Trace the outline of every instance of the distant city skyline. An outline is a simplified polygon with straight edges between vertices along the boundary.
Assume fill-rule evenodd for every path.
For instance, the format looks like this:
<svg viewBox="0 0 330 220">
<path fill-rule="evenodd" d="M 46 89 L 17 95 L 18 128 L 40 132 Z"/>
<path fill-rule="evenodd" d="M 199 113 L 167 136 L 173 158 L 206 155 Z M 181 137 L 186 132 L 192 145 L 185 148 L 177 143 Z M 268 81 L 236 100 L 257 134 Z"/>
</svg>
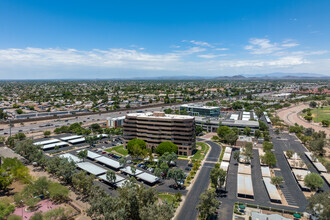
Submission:
<svg viewBox="0 0 330 220">
<path fill-rule="evenodd" d="M 287 73 L 297 76 L 301 73 L 309 73 L 330 76 L 330 28 L 328 24 L 330 17 L 330 2 L 325 0 L 315 1 L 302 0 L 298 1 L 283 0 L 273 1 L 168 1 L 164 2 L 152 1 L 101 1 L 73 0 L 69 1 L 15 0 L 2 0 L 0 4 L 0 79 L 75 79 L 116 78 L 127 79 L 132 78 L 194 76 L 208 77 L 267 74 L 277 72 Z"/>
</svg>

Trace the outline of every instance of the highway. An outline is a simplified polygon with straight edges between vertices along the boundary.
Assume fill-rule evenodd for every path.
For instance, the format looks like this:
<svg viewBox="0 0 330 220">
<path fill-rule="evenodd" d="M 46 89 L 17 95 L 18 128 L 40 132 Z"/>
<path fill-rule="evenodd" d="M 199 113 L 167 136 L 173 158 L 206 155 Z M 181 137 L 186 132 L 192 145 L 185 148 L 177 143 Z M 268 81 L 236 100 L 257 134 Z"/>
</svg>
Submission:
<svg viewBox="0 0 330 220">
<path fill-rule="evenodd" d="M 106 113 L 96 114 L 81 116 L 74 116 L 73 114 L 71 118 L 67 118 L 50 120 L 31 122 L 25 122 L 24 125 L 17 123 L 12 127 L 11 132 L 12 136 L 13 135 L 20 132 L 25 133 L 32 133 L 39 132 L 47 130 L 53 130 L 57 127 L 60 127 L 65 125 L 69 125 L 77 122 L 81 122 L 86 125 L 93 123 L 105 123 L 107 117 L 117 117 L 126 115 L 128 113 L 133 113 L 137 111 L 152 112 L 159 111 L 163 111 L 163 109 L 172 108 L 178 108 L 181 104 L 175 104 L 171 106 L 161 107 L 147 107 L 143 109 L 127 111 L 122 111 Z M 8 124 L 4 124 L 0 126 L 3 130 L 0 131 L 0 135 L 9 135 L 10 133 Z M 201 104 L 206 102 L 202 101 Z M 45 126 L 50 125 L 52 126 Z"/>
</svg>

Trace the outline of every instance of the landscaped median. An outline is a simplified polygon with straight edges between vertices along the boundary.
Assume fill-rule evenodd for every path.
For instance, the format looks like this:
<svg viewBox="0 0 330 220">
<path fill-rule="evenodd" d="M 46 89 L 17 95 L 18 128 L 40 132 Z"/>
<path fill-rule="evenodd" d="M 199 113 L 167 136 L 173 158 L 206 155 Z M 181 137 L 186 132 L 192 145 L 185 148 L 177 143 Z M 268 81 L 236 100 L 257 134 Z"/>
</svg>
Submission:
<svg viewBox="0 0 330 220">
<path fill-rule="evenodd" d="M 118 146 L 104 150 L 110 153 L 113 153 L 118 155 L 119 156 L 127 156 L 128 154 L 127 148 L 126 150 L 123 145 L 120 145 Z"/>
<path fill-rule="evenodd" d="M 208 152 L 210 147 L 205 143 L 201 142 L 197 142 L 196 144 L 197 148 L 199 148 L 195 154 L 190 158 L 193 160 L 202 160 L 205 156 L 207 152 Z"/>
</svg>

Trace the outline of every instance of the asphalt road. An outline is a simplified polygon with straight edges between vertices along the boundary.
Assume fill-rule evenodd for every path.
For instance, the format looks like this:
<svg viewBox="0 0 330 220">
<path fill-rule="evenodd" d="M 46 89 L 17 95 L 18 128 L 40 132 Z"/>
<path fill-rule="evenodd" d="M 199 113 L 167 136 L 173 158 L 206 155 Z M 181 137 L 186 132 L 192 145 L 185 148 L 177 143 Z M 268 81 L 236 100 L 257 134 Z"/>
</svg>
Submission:
<svg viewBox="0 0 330 220">
<path fill-rule="evenodd" d="M 214 162 L 218 162 L 221 151 L 221 147 L 217 144 L 213 142 L 209 141 L 205 142 L 211 146 L 211 150 L 203 165 L 197 178 L 186 198 L 182 208 L 176 218 L 176 219 L 181 220 L 190 220 L 197 219 L 198 214 L 198 210 L 196 208 L 199 202 L 199 197 L 207 188 L 211 179 L 209 177 L 211 169 L 213 168 L 215 164 Z"/>
<path fill-rule="evenodd" d="M 27 122 L 23 125 L 17 124 L 11 128 L 11 134 L 15 134 L 21 132 L 25 133 L 56 129 L 54 128 L 59 127 L 72 124 L 76 122 L 83 122 L 84 124 L 105 122 L 107 117 L 117 117 L 126 115 L 127 111 L 122 111 L 120 112 L 115 112 L 99 114 L 94 115 L 78 116 L 72 116 L 72 118 L 58 119 L 45 121 L 31 122 Z M 154 112 L 155 111 L 163 111 L 164 108 L 160 107 L 148 107 L 150 108 L 140 109 L 138 111 Z M 9 135 L 10 132 L 9 125 L 2 125 L 4 128 L 4 130 L 0 131 L 0 135 Z M 174 105 L 165 107 L 165 109 L 170 108 L 178 107 L 180 105 L 178 104 Z M 130 113 L 135 113 L 137 110 L 128 111 Z M 47 124 L 52 124 L 52 126 L 44 126 Z M 200 103 L 204 103 L 203 101 Z"/>
</svg>

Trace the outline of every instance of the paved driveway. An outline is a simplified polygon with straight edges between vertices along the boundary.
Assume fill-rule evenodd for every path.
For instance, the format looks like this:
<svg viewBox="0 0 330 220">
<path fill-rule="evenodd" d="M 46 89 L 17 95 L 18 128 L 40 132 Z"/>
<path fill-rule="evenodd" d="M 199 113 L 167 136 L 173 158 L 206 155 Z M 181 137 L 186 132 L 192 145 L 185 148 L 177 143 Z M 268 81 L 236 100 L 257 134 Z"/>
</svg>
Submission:
<svg viewBox="0 0 330 220">
<path fill-rule="evenodd" d="M 190 220 L 197 219 L 198 214 L 198 210 L 196 208 L 199 202 L 199 198 L 200 194 L 204 192 L 207 188 L 209 184 L 210 180 L 209 175 L 211 170 L 214 166 L 215 164 L 219 159 L 221 148 L 219 145 L 213 142 L 209 141 L 205 142 L 210 145 L 211 149 L 209 154 L 201 168 L 200 172 L 195 182 L 187 196 L 181 210 L 180 211 L 176 218 L 176 219 L 181 220 Z"/>
</svg>

